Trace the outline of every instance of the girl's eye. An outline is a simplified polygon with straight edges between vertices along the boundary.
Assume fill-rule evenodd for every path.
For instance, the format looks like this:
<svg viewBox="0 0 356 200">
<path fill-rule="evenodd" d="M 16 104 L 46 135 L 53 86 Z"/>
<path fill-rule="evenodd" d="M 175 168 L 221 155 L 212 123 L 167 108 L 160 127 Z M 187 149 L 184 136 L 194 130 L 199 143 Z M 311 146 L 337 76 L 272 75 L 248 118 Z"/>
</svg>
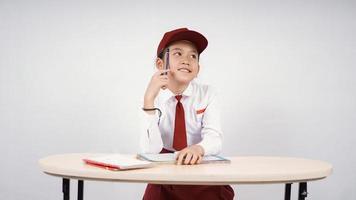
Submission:
<svg viewBox="0 0 356 200">
<path fill-rule="evenodd" d="M 190 56 L 194 59 L 195 59 L 198 57 L 194 54 Z"/>
<path fill-rule="evenodd" d="M 180 56 L 183 55 L 179 52 L 176 52 L 172 55 L 176 55 Z"/>
</svg>

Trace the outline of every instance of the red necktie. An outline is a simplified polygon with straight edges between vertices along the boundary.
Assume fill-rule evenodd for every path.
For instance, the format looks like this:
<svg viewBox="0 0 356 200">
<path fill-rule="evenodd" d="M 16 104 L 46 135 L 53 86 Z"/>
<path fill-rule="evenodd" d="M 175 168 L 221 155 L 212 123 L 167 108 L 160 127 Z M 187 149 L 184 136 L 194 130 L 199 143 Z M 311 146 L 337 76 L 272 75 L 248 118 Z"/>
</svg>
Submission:
<svg viewBox="0 0 356 200">
<path fill-rule="evenodd" d="M 175 97 L 178 101 L 176 107 L 175 122 L 174 133 L 173 144 L 173 148 L 178 151 L 184 149 L 186 146 L 187 148 L 187 138 L 186 133 L 185 118 L 184 109 L 182 104 L 180 101 L 182 97 L 182 95 L 178 95 Z"/>
</svg>

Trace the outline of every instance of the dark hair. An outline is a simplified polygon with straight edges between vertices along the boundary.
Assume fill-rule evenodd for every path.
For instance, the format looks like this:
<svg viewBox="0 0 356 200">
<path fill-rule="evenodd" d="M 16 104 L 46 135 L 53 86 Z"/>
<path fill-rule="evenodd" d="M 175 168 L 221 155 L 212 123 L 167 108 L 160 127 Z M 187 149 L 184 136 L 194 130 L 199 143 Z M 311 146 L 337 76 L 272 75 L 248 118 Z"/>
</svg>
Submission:
<svg viewBox="0 0 356 200">
<path fill-rule="evenodd" d="M 157 57 L 163 60 L 164 54 L 163 52 L 165 52 L 166 48 L 164 50 L 160 52 L 160 53 Z"/>
</svg>

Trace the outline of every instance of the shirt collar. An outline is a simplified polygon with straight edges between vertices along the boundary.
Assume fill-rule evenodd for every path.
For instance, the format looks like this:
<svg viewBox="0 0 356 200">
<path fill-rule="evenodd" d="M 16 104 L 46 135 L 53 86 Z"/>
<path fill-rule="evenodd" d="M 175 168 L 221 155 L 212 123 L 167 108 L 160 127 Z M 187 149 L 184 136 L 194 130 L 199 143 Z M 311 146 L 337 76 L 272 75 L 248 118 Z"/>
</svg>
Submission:
<svg viewBox="0 0 356 200">
<path fill-rule="evenodd" d="M 176 96 L 175 94 L 168 89 L 162 90 L 161 88 L 161 97 L 163 102 L 165 102 L 169 99 Z M 190 82 L 187 88 L 183 91 L 182 95 L 185 96 L 190 96 L 192 95 L 193 85 L 192 87 L 192 82 Z"/>
<path fill-rule="evenodd" d="M 184 90 L 182 95 L 185 96 L 191 96 L 192 94 L 192 82 L 190 82 L 187 88 Z"/>
</svg>

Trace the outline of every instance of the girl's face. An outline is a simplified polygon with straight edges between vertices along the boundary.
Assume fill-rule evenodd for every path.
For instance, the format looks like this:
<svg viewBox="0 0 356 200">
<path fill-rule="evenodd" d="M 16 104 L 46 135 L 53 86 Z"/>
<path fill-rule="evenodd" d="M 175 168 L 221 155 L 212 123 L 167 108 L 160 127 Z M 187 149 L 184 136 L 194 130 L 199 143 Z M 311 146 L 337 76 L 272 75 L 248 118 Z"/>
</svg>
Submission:
<svg viewBox="0 0 356 200">
<path fill-rule="evenodd" d="M 178 41 L 173 43 L 169 47 L 169 63 L 171 80 L 176 82 L 180 84 L 189 84 L 197 75 L 199 71 L 198 53 L 195 47 L 191 42 L 187 41 Z M 160 67 L 166 66 L 165 65 L 165 56 L 164 61 Z"/>
</svg>

